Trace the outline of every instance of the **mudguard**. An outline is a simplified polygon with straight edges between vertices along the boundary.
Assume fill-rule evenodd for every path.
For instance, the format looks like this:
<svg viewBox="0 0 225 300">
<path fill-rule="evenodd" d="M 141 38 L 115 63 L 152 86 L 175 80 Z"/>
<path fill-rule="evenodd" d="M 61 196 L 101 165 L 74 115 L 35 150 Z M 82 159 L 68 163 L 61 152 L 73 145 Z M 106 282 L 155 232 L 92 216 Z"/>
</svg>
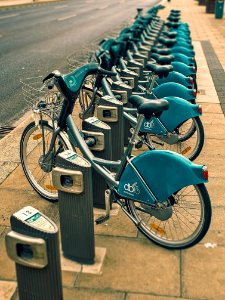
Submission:
<svg viewBox="0 0 225 300">
<path fill-rule="evenodd" d="M 184 36 L 180 35 L 177 35 L 176 40 L 177 41 L 186 42 L 190 44 L 192 43 L 192 41 L 190 37 L 186 36 L 182 35 Z"/>
<path fill-rule="evenodd" d="M 164 99 L 168 101 L 169 103 L 169 109 L 165 111 L 163 111 L 159 118 L 162 123 L 166 128 L 168 131 L 172 132 L 181 124 L 185 121 L 189 119 L 194 117 L 201 116 L 201 113 L 199 109 L 199 105 L 189 103 L 189 102 L 182 99 L 178 97 L 165 97 Z"/>
<path fill-rule="evenodd" d="M 174 44 L 175 48 L 176 46 L 181 47 L 183 47 L 189 50 L 193 50 L 193 47 L 190 43 L 182 41 L 176 40 L 178 41 Z"/>
<path fill-rule="evenodd" d="M 166 82 L 168 83 L 164 83 L 157 87 L 153 89 L 153 92 L 152 99 L 154 99 L 154 94 L 158 99 L 160 98 L 172 96 L 174 97 L 178 97 L 184 99 L 188 101 L 195 102 L 195 90 L 193 89 L 189 89 L 182 85 L 178 83 L 170 82 Z"/>
<path fill-rule="evenodd" d="M 138 156 L 131 159 L 125 169 L 121 177 L 117 191 L 120 196 L 148 204 L 153 204 L 156 199 L 161 202 L 163 202 L 174 193 L 186 186 L 208 182 L 207 181 L 204 176 L 204 166 L 195 164 L 190 161 L 181 155 L 171 151 L 153 150 L 141 154 Z"/>
<path fill-rule="evenodd" d="M 201 116 L 201 113 L 199 109 L 199 105 L 190 103 L 180 98 L 176 97 L 166 97 L 162 99 L 168 100 L 169 104 L 169 109 L 162 112 L 162 113 L 159 118 L 168 131 L 173 132 L 175 128 L 176 128 L 181 124 L 187 120 L 196 117 Z"/>
<path fill-rule="evenodd" d="M 153 116 L 150 120 L 144 119 L 144 121 L 142 123 L 140 130 L 142 132 L 158 135 L 167 135 L 168 131 L 159 119 Z M 171 114 L 169 117 L 171 118 Z"/>
<path fill-rule="evenodd" d="M 195 55 L 195 54 L 194 50 L 188 49 L 187 49 L 184 47 L 179 46 L 175 46 L 171 48 L 173 54 L 174 53 L 181 53 L 190 57 L 194 57 Z"/>
<path fill-rule="evenodd" d="M 180 98 L 176 97 L 166 97 L 162 98 L 169 102 L 169 110 L 163 111 L 159 118 L 153 116 L 150 120 L 144 119 L 144 120 L 140 129 L 141 132 L 158 135 L 166 135 L 170 132 L 172 132 L 181 124 L 187 120 L 194 117 L 201 116 L 201 112 L 199 109 L 199 105 L 192 104 Z"/>
<path fill-rule="evenodd" d="M 193 66 L 189 66 L 184 63 L 175 61 L 170 64 L 173 66 L 173 70 L 183 74 L 183 75 L 188 76 L 195 76 L 196 74 L 194 70 L 194 67 Z"/>
<path fill-rule="evenodd" d="M 187 88 L 193 89 L 193 79 L 189 77 L 185 76 L 179 72 L 173 71 L 169 73 L 167 77 L 159 78 L 156 79 L 156 81 L 160 86 L 163 83 L 169 82 L 173 82 L 178 83 L 186 87 Z"/>
<path fill-rule="evenodd" d="M 192 58 L 180 53 L 173 53 L 173 54 L 175 61 L 184 63 L 185 64 L 189 66 L 194 66 L 195 64 L 195 60 Z"/>
</svg>

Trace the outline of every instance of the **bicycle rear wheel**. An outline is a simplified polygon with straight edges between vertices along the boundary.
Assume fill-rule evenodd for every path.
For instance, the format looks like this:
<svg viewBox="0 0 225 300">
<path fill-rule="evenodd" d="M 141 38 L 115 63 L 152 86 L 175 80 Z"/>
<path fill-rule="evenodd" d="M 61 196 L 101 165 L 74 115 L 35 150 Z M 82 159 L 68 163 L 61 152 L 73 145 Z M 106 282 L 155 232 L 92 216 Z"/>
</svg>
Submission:
<svg viewBox="0 0 225 300">
<path fill-rule="evenodd" d="M 190 247 L 198 243 L 206 234 L 210 225 L 211 219 L 211 205 L 209 196 L 204 184 L 198 184 L 185 187 L 169 197 L 170 205 L 172 209 L 172 213 L 167 220 L 162 221 L 158 219 L 151 214 L 151 207 L 131 200 L 127 200 L 128 209 L 132 215 L 138 222 L 138 229 L 150 240 L 166 248 L 173 249 L 182 249 Z"/>
<path fill-rule="evenodd" d="M 48 151 L 52 137 L 53 133 L 53 128 L 49 125 L 47 121 L 43 121 L 38 126 L 33 122 L 28 125 L 24 130 L 20 142 L 20 156 L 22 167 L 27 178 L 29 182 L 36 192 L 42 197 L 49 201 L 54 202 L 58 201 L 58 191 L 54 186 L 52 182 L 52 172 L 45 172 L 41 167 L 39 163 L 40 158 L 43 154 L 43 146 L 45 149 L 45 154 Z M 63 151 L 67 149 L 73 150 L 71 144 L 63 133 L 60 133 L 56 139 L 53 156 L 50 162 L 53 165 L 50 167 L 54 167 L 55 159 L 56 154 Z"/>
<path fill-rule="evenodd" d="M 203 126 L 199 117 L 196 117 L 189 119 L 176 128 L 176 132 L 178 135 L 178 141 L 173 144 L 169 144 L 159 138 L 155 136 L 147 135 L 147 141 L 152 140 L 155 148 L 173 151 L 181 154 L 192 161 L 197 158 L 199 154 L 200 154 L 204 144 L 204 131 Z"/>
</svg>

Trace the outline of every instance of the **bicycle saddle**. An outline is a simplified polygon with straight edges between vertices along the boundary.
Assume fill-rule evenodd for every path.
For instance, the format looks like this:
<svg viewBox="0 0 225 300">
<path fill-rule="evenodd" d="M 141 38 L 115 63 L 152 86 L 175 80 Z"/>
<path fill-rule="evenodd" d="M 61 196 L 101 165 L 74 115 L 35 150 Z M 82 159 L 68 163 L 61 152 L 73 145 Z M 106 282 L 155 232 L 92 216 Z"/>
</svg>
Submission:
<svg viewBox="0 0 225 300">
<path fill-rule="evenodd" d="M 150 100 L 146 98 L 137 95 L 133 95 L 129 97 L 129 102 L 134 105 L 135 108 L 137 108 L 139 114 L 143 114 L 147 120 L 148 119 L 152 116 L 152 114 L 162 113 L 161 112 L 168 109 L 169 107 L 169 102 L 165 100 L 160 99 L 154 100 Z"/>
<path fill-rule="evenodd" d="M 171 63 L 174 59 L 174 56 L 172 55 L 161 55 L 156 53 L 152 53 L 151 56 L 151 58 L 155 59 L 157 62 L 158 63 L 162 65 L 166 65 Z"/>
<path fill-rule="evenodd" d="M 166 26 L 174 28 L 178 28 L 180 25 L 180 23 L 178 22 L 174 22 L 169 21 L 165 22 L 165 24 Z"/>
<path fill-rule="evenodd" d="M 161 65 L 153 63 L 148 63 L 146 66 L 147 69 L 151 71 L 157 75 L 158 75 L 159 78 L 167 77 L 170 71 L 171 72 L 173 70 L 173 66 L 171 65 Z"/>
<path fill-rule="evenodd" d="M 167 48 L 164 48 L 152 47 L 151 50 L 152 53 L 157 53 L 162 55 L 166 55 L 171 54 L 172 50 L 171 52 L 171 49 Z"/>
<path fill-rule="evenodd" d="M 165 44 L 163 45 L 169 46 L 169 47 L 174 45 L 176 43 L 176 39 L 168 38 L 160 37 L 158 40 L 159 42 Z"/>
<path fill-rule="evenodd" d="M 171 15 L 166 19 L 170 20 L 168 21 L 177 22 L 181 19 L 180 18 L 179 16 Z"/>
<path fill-rule="evenodd" d="M 169 38 L 176 38 L 177 36 L 177 32 L 173 31 L 164 31 L 161 33 Z"/>
<path fill-rule="evenodd" d="M 176 13 L 180 14 L 181 12 L 181 10 L 175 9 L 171 9 L 171 13 Z"/>
</svg>

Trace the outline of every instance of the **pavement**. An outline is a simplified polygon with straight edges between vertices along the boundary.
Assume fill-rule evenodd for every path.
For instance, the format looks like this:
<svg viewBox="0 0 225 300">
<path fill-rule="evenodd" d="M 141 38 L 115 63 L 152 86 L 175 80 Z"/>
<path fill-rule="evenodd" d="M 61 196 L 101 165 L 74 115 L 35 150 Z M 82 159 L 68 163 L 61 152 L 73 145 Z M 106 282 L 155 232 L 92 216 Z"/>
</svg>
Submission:
<svg viewBox="0 0 225 300">
<path fill-rule="evenodd" d="M 205 131 L 205 144 L 201 154 L 195 162 L 209 166 L 209 182 L 207 186 L 212 203 L 213 212 L 211 225 L 207 234 L 199 244 L 189 249 L 178 251 L 170 251 L 162 248 L 148 241 L 136 232 L 136 228 L 120 210 L 115 209 L 115 213 L 108 222 L 95 227 L 95 240 L 99 264 L 92 267 L 78 264 L 72 268 L 66 267 L 66 262 L 62 262 L 63 289 L 64 299 L 69 300 L 75 299 L 112 300 L 149 300 L 206 299 L 225 300 L 225 273 L 224 269 L 225 253 L 225 122 L 224 114 L 225 109 L 225 19 L 215 19 L 214 14 L 205 14 L 205 6 L 199 6 L 197 1 L 191 0 L 173 0 L 169 2 L 163 2 L 167 7 L 159 13 L 164 20 L 173 7 L 182 11 L 182 20 L 188 23 L 192 34 L 198 67 L 198 80 L 199 92 L 196 101 L 203 106 L 203 114 L 202 119 Z M 19 138 L 24 127 L 29 121 L 30 116 L 28 114 L 13 131 L 0 141 L 0 165 L 2 170 L 0 178 L 0 300 L 17 299 L 16 284 L 16 276 L 14 263 L 7 257 L 5 247 L 5 235 L 10 229 L 9 219 L 12 214 L 26 205 L 34 206 L 53 220 L 59 226 L 57 204 L 51 204 L 41 198 L 32 190 L 23 173 L 19 160 Z"/>
</svg>

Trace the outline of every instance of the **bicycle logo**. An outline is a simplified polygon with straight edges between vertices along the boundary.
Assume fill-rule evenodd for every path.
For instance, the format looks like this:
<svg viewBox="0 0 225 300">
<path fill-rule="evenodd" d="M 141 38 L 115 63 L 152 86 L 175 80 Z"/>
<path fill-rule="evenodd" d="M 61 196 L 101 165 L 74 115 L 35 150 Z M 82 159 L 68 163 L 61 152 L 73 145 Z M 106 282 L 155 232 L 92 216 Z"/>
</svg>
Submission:
<svg viewBox="0 0 225 300">
<path fill-rule="evenodd" d="M 149 129 L 150 129 L 154 128 L 154 124 L 153 119 L 152 121 L 148 121 L 144 122 L 144 128 Z"/>
<path fill-rule="evenodd" d="M 124 186 L 124 190 L 131 193 L 140 194 L 140 188 L 139 190 L 138 186 L 136 181 L 132 186 L 130 183 L 125 184 Z"/>
</svg>

